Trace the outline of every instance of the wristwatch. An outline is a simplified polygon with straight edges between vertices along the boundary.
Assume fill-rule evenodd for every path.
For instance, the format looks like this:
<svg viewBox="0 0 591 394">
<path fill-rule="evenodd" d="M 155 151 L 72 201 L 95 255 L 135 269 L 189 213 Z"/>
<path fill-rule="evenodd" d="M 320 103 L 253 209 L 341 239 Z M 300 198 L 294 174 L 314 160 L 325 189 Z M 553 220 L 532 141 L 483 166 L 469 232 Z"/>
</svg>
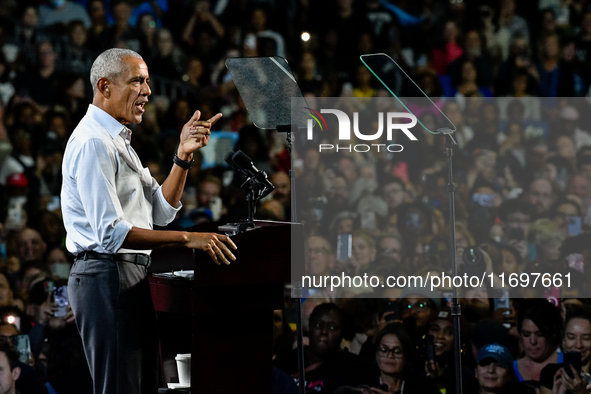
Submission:
<svg viewBox="0 0 591 394">
<path fill-rule="evenodd" d="M 177 154 L 175 154 L 173 158 L 173 162 L 180 167 L 185 170 L 188 170 L 192 168 L 194 161 L 194 159 L 191 159 L 191 161 L 185 161 L 179 158 Z"/>
</svg>

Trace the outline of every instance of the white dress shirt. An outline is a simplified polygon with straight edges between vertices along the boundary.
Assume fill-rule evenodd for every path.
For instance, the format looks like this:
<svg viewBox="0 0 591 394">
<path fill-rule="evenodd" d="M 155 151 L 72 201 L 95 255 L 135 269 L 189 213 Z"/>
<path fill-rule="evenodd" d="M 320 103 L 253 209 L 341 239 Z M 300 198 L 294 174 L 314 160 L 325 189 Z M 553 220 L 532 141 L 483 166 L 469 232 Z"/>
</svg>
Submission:
<svg viewBox="0 0 591 394">
<path fill-rule="evenodd" d="M 63 181 L 61 195 L 61 203 L 64 223 L 67 233 L 66 248 L 75 255 L 84 251 L 113 254 L 118 253 L 150 253 L 150 250 L 132 250 L 120 248 L 127 234 L 132 227 L 152 229 L 154 224 L 164 226 L 171 222 L 182 205 L 175 208 L 170 205 L 163 196 L 161 186 L 150 176 L 147 168 L 138 168 L 134 164 L 142 164 L 130 144 L 131 131 L 101 109 L 91 104 L 87 112 L 70 137 L 64 154 L 62 166 Z"/>
</svg>

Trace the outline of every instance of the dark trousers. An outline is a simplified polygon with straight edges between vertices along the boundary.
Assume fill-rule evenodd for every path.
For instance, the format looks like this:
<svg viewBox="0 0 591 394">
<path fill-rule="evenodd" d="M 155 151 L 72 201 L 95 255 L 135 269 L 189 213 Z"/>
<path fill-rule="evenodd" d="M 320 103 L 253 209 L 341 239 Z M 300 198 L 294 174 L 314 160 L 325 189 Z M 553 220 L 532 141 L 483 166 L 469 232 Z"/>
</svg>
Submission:
<svg viewBox="0 0 591 394">
<path fill-rule="evenodd" d="M 94 382 L 94 394 L 157 394 L 158 354 L 158 340 L 156 316 L 154 310 L 147 275 L 147 267 L 131 263 L 87 258 L 87 260 L 77 259 L 71 271 L 68 283 L 68 296 L 84 346 L 85 353 Z"/>
</svg>

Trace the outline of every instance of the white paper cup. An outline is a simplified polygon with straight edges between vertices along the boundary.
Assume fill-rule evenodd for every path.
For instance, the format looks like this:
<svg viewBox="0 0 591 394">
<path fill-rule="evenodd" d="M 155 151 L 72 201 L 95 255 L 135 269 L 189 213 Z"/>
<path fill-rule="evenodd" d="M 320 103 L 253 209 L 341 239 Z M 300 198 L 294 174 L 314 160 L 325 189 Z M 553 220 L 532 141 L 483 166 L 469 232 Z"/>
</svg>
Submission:
<svg viewBox="0 0 591 394">
<path fill-rule="evenodd" d="M 191 354 L 178 354 L 175 358 L 176 361 L 179 380 L 179 384 L 185 386 L 190 386 L 191 382 Z"/>
</svg>

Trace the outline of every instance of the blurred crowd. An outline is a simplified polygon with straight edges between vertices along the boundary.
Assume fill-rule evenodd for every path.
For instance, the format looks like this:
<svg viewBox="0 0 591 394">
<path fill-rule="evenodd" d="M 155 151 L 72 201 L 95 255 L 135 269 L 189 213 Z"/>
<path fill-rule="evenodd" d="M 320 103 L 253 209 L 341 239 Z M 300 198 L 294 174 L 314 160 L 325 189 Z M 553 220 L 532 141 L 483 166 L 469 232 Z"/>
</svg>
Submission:
<svg viewBox="0 0 591 394">
<path fill-rule="evenodd" d="M 477 269 L 500 275 L 540 272 L 571 274 L 571 288 L 518 286 L 508 294 L 486 286 L 461 292 L 464 393 L 586 392 L 591 363 L 591 306 L 585 296 L 591 279 L 585 266 L 591 259 L 591 100 L 591 3 L 586 0 L 409 1 L 405 0 L 3 0 L 0 9 L 0 318 L 0 388 L 15 386 L 19 393 L 91 393 L 91 381 L 71 311 L 62 298 L 73 258 L 64 248 L 65 233 L 60 215 L 61 161 L 66 142 L 92 100 L 88 73 L 95 56 L 109 47 L 126 47 L 141 53 L 150 69 L 152 92 L 142 123 L 133 127 L 132 145 L 159 183 L 169 172 L 182 126 L 198 108 L 204 120 L 222 112 L 215 130 L 238 133 L 235 150 L 243 150 L 277 187 L 257 208 L 256 219 L 291 220 L 290 160 L 284 134 L 255 128 L 224 64 L 227 57 L 280 56 L 287 58 L 304 96 L 365 98 L 406 94 L 403 83 L 387 91 L 359 60 L 361 54 L 384 53 L 393 58 L 456 126 L 455 172 L 457 262 L 462 272 Z M 444 138 L 426 132 L 399 153 L 360 154 L 352 152 L 325 155 L 300 144 L 294 156 L 299 219 L 305 222 L 306 270 L 315 275 L 373 272 L 379 276 L 449 272 L 449 197 Z M 453 332 L 447 295 L 409 287 L 368 293 L 374 289 L 313 289 L 304 304 L 306 384 L 307 392 L 452 393 L 454 388 Z M 204 157 L 198 153 L 188 177 L 181 213 L 169 228 L 182 229 L 207 221 L 244 219 L 248 213 L 241 179 L 223 166 L 203 166 Z M 284 312 L 277 311 L 274 328 L 275 388 L 292 393 L 296 369 L 291 300 Z M 426 110 L 417 115 L 425 126 L 438 124 L 438 113 Z"/>
</svg>

